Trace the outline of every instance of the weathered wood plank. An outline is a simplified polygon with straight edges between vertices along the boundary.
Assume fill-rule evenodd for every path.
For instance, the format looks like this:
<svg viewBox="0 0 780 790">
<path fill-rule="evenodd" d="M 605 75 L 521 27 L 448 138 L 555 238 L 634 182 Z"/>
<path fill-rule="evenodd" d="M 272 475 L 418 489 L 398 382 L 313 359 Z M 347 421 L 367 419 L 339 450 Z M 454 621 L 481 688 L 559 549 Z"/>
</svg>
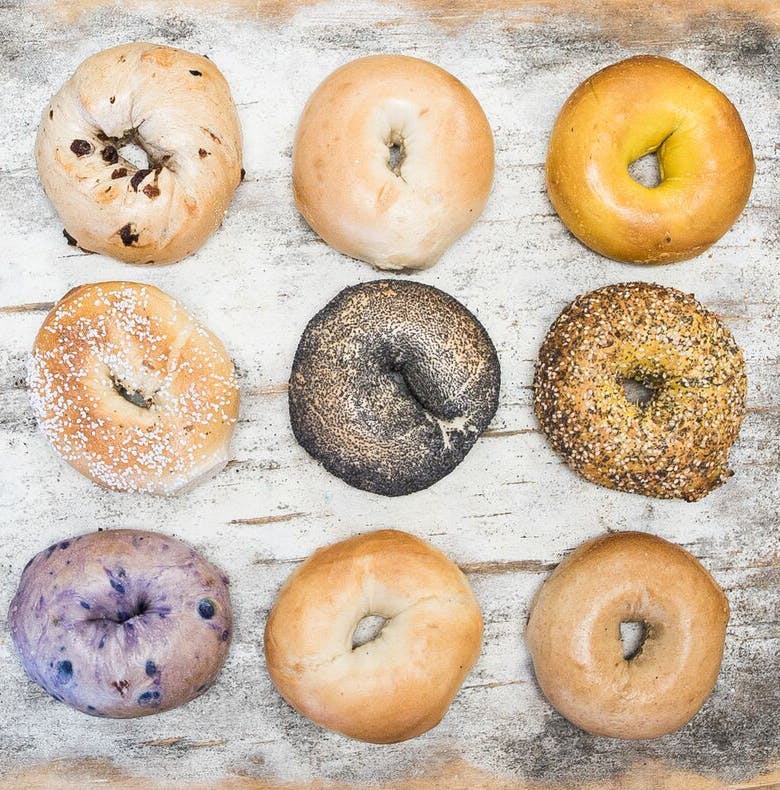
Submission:
<svg viewBox="0 0 780 790">
<path fill-rule="evenodd" d="M 769 787 L 780 753 L 778 728 L 780 425 L 778 334 L 780 330 L 780 191 L 778 7 L 772 0 L 682 2 L 452 0 L 287 2 L 133 1 L 118 6 L 103 0 L 10 0 L 0 13 L 0 221 L 5 265 L 0 270 L 0 567 L 0 772 L 19 771 L 0 787 L 152 787 L 156 782 L 205 787 L 322 787 L 318 780 L 388 788 L 479 787 L 538 788 L 588 780 L 588 787 Z M 344 286 L 381 276 L 363 264 L 345 259 L 320 242 L 294 210 L 289 180 L 292 137 L 299 111 L 316 82 L 349 58 L 380 51 L 404 52 L 433 60 L 462 78 L 479 97 L 494 127 L 497 152 L 496 183 L 483 219 L 434 268 L 413 277 L 454 294 L 479 315 L 498 347 L 504 377 L 499 410 L 491 429 L 454 473 L 426 492 L 390 501 L 349 488 L 317 466 L 291 437 L 285 385 L 298 338 L 310 316 Z M 578 292 L 629 279 L 648 279 L 693 292 L 727 321 L 746 353 L 750 378 L 748 415 L 732 456 L 735 478 L 700 503 L 663 502 L 600 489 L 575 477 L 552 453 L 533 418 L 530 387 L 538 344 L 555 316 Z M 39 184 L 30 152 L 38 116 L 59 83 L 92 51 L 132 38 L 155 40 L 209 54 L 230 80 L 245 131 L 247 175 L 221 228 L 200 252 L 174 267 L 135 268 L 69 248 Z M 180 299 L 220 335 L 238 364 L 243 401 L 231 464 L 211 482 L 174 500 L 117 494 L 97 488 L 55 459 L 30 416 L 24 380 L 25 357 L 48 305 L 79 282 L 121 278 L 150 281 Z M 271 687 L 262 656 L 263 623 L 278 588 L 297 563 L 321 545 L 365 529 L 404 527 L 447 551 L 469 575 L 485 615 L 484 652 L 442 725 L 415 741 L 377 749 L 324 732 L 288 709 Z M 9 641 L 5 613 L 24 561 L 54 540 L 100 526 L 159 528 L 193 542 L 232 576 L 237 622 L 234 646 L 219 684 L 201 699 L 166 715 L 124 722 L 89 719 L 56 703 L 25 678 Z M 560 224 L 545 195 L 543 165 L 549 128 L 568 92 L 592 71 L 639 50 L 676 56 L 722 88 L 738 106 L 754 144 L 758 175 L 745 215 L 718 245 L 695 261 L 653 270 L 609 262 L 583 248 Z M 694 721 L 675 735 L 646 744 L 587 737 L 553 713 L 536 688 L 522 634 L 531 598 L 549 570 L 579 542 L 602 531 L 629 528 L 651 531 L 683 544 L 709 567 L 729 595 L 732 611 L 723 670 L 714 694 Z"/>
</svg>

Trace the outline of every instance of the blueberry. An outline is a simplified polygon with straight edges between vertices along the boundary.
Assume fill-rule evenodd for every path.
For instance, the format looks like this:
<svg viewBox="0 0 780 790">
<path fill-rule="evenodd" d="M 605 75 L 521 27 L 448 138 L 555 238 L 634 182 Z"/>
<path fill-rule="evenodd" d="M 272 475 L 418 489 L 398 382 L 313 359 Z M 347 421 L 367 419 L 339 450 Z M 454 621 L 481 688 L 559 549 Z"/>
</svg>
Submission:
<svg viewBox="0 0 780 790">
<path fill-rule="evenodd" d="M 80 603 L 81 607 L 88 610 L 92 608 L 91 607 L 89 603 L 85 601 L 81 601 Z"/>
<path fill-rule="evenodd" d="M 104 647 L 105 641 L 105 635 L 103 635 L 100 640 L 98 645 L 98 649 L 102 649 Z"/>
<path fill-rule="evenodd" d="M 67 660 L 63 660 L 58 663 L 57 670 L 59 680 L 66 682 L 71 679 L 73 672 L 73 666 L 71 661 Z"/>
<path fill-rule="evenodd" d="M 159 704 L 155 701 L 158 701 L 160 697 L 160 691 L 147 691 L 138 696 L 138 704 L 143 706 L 153 704 Z"/>
<path fill-rule="evenodd" d="M 123 623 L 130 619 L 131 615 L 127 612 L 122 610 L 117 610 L 116 615 L 118 622 Z"/>
<path fill-rule="evenodd" d="M 157 672 L 157 668 L 155 663 L 151 660 L 147 660 L 145 667 L 145 671 L 148 676 L 153 677 Z"/>
<path fill-rule="evenodd" d="M 111 587 L 120 594 L 125 594 L 125 589 L 123 585 L 112 578 L 111 577 L 110 582 Z"/>
<path fill-rule="evenodd" d="M 230 634 L 229 630 L 223 630 L 220 636 L 221 641 L 227 641 L 230 635 Z"/>
<path fill-rule="evenodd" d="M 63 550 L 68 548 L 70 544 L 70 541 L 64 541 L 59 544 L 59 548 Z"/>
<path fill-rule="evenodd" d="M 198 603 L 198 612 L 202 618 L 207 619 L 207 620 L 213 618 L 216 612 L 216 607 L 214 602 L 211 599 L 205 598 Z"/>
</svg>

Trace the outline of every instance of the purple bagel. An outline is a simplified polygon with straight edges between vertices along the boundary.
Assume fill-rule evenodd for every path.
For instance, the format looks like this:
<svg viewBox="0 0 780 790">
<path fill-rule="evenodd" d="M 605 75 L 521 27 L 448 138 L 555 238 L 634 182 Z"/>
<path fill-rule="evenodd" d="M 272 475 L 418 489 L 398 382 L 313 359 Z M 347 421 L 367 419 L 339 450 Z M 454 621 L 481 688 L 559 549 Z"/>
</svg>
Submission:
<svg viewBox="0 0 780 790">
<path fill-rule="evenodd" d="M 226 576 L 190 546 L 168 536 L 152 532 L 122 529 L 87 534 L 59 542 L 36 555 L 25 567 L 9 612 L 11 635 L 27 673 L 54 698 L 90 715 L 121 718 L 143 716 L 175 708 L 197 697 L 213 683 L 227 656 L 232 624 L 232 613 Z"/>
</svg>

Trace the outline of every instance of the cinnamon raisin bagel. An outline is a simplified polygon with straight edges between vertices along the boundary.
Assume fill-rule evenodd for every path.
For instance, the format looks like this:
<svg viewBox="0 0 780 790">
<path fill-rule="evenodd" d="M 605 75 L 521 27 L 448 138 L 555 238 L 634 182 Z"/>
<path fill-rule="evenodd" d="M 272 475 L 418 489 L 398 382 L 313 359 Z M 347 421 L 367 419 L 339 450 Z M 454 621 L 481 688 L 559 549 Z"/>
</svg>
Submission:
<svg viewBox="0 0 780 790">
<path fill-rule="evenodd" d="M 217 337 L 192 318 L 180 304 L 154 286 L 128 282 L 110 282 L 80 286 L 67 293 L 51 310 L 38 333 L 29 362 L 28 379 L 33 410 L 41 428 L 59 455 L 84 475 L 103 486 L 117 490 L 169 494 L 186 489 L 220 470 L 228 462 L 228 449 L 238 415 L 239 397 L 232 360 Z"/>
<path fill-rule="evenodd" d="M 755 168 L 751 145 L 737 109 L 718 89 L 682 64 L 658 56 L 636 56 L 612 65 L 587 78 L 566 101 L 556 121 L 550 138 L 546 168 L 548 193 L 553 206 L 569 230 L 586 245 L 601 254 L 622 261 L 653 264 L 675 262 L 696 256 L 715 242 L 734 224 L 749 198 Z M 660 179 L 658 186 L 647 186 L 631 178 L 629 165 L 652 152 L 657 156 Z"/>
<path fill-rule="evenodd" d="M 548 701 L 569 721 L 593 734 L 626 739 L 655 738 L 677 730 L 694 716 L 713 689 L 720 667 L 730 606 L 722 590 L 694 556 L 661 538 L 637 532 L 622 532 L 602 536 L 581 545 L 560 564 L 542 586 L 533 603 L 527 625 L 526 638 L 539 684 Z M 621 623 L 641 623 L 644 634 L 638 649 L 626 657 L 621 641 Z"/>
<path fill-rule="evenodd" d="M 534 379 L 534 408 L 541 427 L 568 465 L 587 479 L 607 487 L 663 498 L 700 499 L 731 476 L 727 455 L 738 434 L 744 413 L 747 383 L 743 355 L 725 324 L 691 296 L 671 288 L 648 283 L 627 283 L 608 286 L 578 297 L 555 321 L 541 345 Z M 648 389 L 651 396 L 645 404 L 628 399 L 623 384 L 635 380 Z"/>
<path fill-rule="evenodd" d="M 38 170 L 45 191 L 65 225 L 65 235 L 72 244 L 132 263 L 171 263 L 194 252 L 220 224 L 242 174 L 242 143 L 239 119 L 226 81 L 212 61 L 193 53 L 149 43 L 131 43 L 104 50 L 86 59 L 53 97 L 42 115 L 35 148 Z M 148 161 L 145 166 L 136 166 L 122 154 L 129 143 L 143 150 Z"/>
</svg>

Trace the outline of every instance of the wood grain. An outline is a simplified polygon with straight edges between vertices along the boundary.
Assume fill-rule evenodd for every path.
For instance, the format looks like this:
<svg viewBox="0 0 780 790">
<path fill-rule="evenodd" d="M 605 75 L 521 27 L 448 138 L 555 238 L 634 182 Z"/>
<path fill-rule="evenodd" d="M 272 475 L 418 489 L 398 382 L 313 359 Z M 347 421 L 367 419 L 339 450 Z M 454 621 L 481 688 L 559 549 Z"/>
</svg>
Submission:
<svg viewBox="0 0 780 790">
<path fill-rule="evenodd" d="M 6 0 L 0 13 L 0 226 L 3 230 L 3 265 L 0 269 L 0 752 L 0 787 L 289 788 L 548 788 L 668 788 L 771 787 L 780 758 L 778 681 L 780 646 L 780 381 L 778 377 L 780 318 L 780 190 L 778 6 L 774 0 L 691 2 L 428 1 L 216 2 L 208 1 Z M 309 93 L 333 68 L 356 56 L 383 51 L 403 52 L 436 61 L 466 82 L 482 103 L 495 131 L 497 170 L 493 193 L 481 221 L 433 269 L 413 277 L 452 293 L 477 314 L 498 346 L 503 380 L 499 411 L 489 431 L 455 472 L 427 491 L 391 501 L 349 488 L 317 466 L 295 442 L 288 424 L 286 382 L 297 341 L 308 319 L 344 286 L 382 276 L 363 264 L 343 258 L 320 242 L 295 212 L 290 187 L 290 155 L 296 119 Z M 544 332 L 565 304 L 584 290 L 631 279 L 650 279 L 694 293 L 724 317 L 745 351 L 750 379 L 748 415 L 732 455 L 735 478 L 699 503 L 657 501 L 594 487 L 567 471 L 539 433 L 530 405 L 533 363 Z M 31 157 L 35 127 L 50 95 L 88 53 L 131 39 L 154 40 L 208 54 L 230 81 L 244 127 L 247 175 L 220 230 L 196 255 L 172 267 L 136 268 L 67 248 L 59 221 L 43 195 Z M 33 423 L 25 383 L 25 359 L 48 305 L 80 282 L 124 278 L 151 282 L 177 297 L 220 336 L 237 361 L 243 400 L 231 463 L 218 477 L 176 500 L 124 495 L 99 489 L 57 460 Z M 270 684 L 263 662 L 262 629 L 277 590 L 296 564 L 318 547 L 360 531 L 387 527 L 409 529 L 447 552 L 469 575 L 486 618 L 483 653 L 441 726 L 415 741 L 383 748 L 355 743 L 315 727 L 284 704 Z M 183 709 L 134 721 L 93 720 L 58 704 L 25 677 L 9 640 L 5 614 L 25 560 L 53 541 L 84 531 L 121 526 L 160 529 L 190 541 L 230 573 L 237 626 L 230 657 L 216 687 Z M 556 112 L 574 86 L 598 68 L 642 50 L 677 57 L 720 87 L 739 108 L 754 146 L 758 174 L 745 214 L 717 245 L 697 260 L 654 270 L 619 264 L 590 253 L 566 232 L 546 199 L 543 174 L 546 140 Z M 605 530 L 646 530 L 682 544 L 710 568 L 729 596 L 732 612 L 723 667 L 715 692 L 695 719 L 678 733 L 656 741 L 629 743 L 587 736 L 559 717 L 538 693 L 522 635 L 530 601 L 548 571 L 577 544 Z"/>
</svg>

